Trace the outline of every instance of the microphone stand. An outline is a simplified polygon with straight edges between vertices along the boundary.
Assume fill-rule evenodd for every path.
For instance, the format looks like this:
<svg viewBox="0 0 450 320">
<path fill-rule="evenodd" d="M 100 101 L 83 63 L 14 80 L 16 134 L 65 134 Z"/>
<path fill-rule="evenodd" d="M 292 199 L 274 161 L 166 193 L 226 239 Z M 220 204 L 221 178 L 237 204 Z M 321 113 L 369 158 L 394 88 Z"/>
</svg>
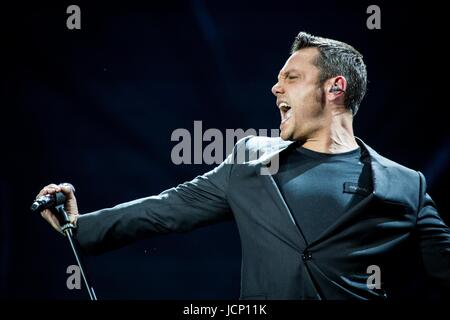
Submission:
<svg viewBox="0 0 450 320">
<path fill-rule="evenodd" d="M 62 227 L 61 226 L 62 231 L 66 236 L 69 242 L 75 257 L 78 265 L 87 290 L 91 301 L 98 300 L 95 294 L 94 289 L 91 285 L 84 267 L 84 265 L 73 237 L 75 227 L 70 221 L 68 214 L 64 208 L 64 204 L 60 204 L 62 205 L 58 205 L 53 209 L 57 212 L 57 216 L 60 220 Z"/>
</svg>

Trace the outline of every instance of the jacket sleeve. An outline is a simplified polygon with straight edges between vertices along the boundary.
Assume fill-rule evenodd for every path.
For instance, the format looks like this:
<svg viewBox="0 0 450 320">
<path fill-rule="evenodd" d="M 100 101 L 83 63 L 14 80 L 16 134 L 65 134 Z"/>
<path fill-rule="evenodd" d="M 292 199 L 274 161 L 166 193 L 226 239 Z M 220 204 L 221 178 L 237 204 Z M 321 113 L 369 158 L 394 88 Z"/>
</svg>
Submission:
<svg viewBox="0 0 450 320">
<path fill-rule="evenodd" d="M 171 232 L 185 232 L 195 228 L 233 218 L 227 200 L 227 189 L 229 177 L 233 166 L 234 153 L 238 142 L 233 151 L 222 163 L 212 170 L 189 181 L 164 191 L 158 195 L 143 198 L 120 204 L 112 208 L 105 209 L 82 215 L 78 218 L 76 236 L 83 252 L 87 254 L 98 254 L 118 248 L 144 238 L 157 234 L 165 234 Z"/>
<path fill-rule="evenodd" d="M 426 183 L 424 175 L 419 172 L 421 186 L 421 190 L 418 215 L 417 220 L 417 229 L 419 238 L 421 253 L 426 271 L 429 276 L 435 280 L 438 285 L 444 288 L 450 289 L 450 228 L 444 222 L 438 213 L 435 203 L 426 191 Z"/>
</svg>

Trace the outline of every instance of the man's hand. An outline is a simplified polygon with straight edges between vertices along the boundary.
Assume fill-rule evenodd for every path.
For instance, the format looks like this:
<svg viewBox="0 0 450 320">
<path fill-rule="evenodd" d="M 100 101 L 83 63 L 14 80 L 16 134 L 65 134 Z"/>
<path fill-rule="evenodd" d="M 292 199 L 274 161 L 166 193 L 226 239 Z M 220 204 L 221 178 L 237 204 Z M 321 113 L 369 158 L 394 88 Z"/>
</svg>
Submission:
<svg viewBox="0 0 450 320">
<path fill-rule="evenodd" d="M 67 183 L 63 183 L 58 185 L 54 184 L 50 184 L 44 187 L 39 193 L 36 197 L 37 198 L 41 196 L 49 194 L 53 194 L 57 192 L 63 192 L 66 197 L 65 209 L 67 212 L 71 223 L 76 226 L 77 219 L 79 215 L 78 210 L 76 199 L 74 193 L 75 189 L 72 184 Z M 49 209 L 46 209 L 41 212 L 41 216 L 56 230 L 62 234 L 61 226 L 57 218 Z"/>
</svg>

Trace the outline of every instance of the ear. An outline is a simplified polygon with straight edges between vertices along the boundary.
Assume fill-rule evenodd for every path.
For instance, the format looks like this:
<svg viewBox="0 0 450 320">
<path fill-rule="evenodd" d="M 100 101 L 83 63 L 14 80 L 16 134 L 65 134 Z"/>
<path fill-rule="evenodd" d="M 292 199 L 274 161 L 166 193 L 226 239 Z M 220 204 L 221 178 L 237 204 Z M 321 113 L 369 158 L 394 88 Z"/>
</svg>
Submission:
<svg viewBox="0 0 450 320">
<path fill-rule="evenodd" d="M 343 76 L 337 76 L 327 80 L 325 84 L 325 88 L 326 92 L 327 100 L 338 104 L 342 104 L 344 103 L 345 93 L 347 89 L 347 81 L 345 77 Z"/>
</svg>

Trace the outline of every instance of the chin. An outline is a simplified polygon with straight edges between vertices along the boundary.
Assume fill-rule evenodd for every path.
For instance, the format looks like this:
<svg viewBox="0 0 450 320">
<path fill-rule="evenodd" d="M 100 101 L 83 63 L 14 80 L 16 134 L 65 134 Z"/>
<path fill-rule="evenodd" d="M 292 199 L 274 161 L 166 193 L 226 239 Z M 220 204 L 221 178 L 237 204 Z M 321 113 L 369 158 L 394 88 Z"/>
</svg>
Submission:
<svg viewBox="0 0 450 320">
<path fill-rule="evenodd" d="M 287 141 L 292 139 L 291 135 L 290 135 L 287 133 L 283 131 L 281 132 L 280 133 L 280 138 L 283 140 Z"/>
</svg>

